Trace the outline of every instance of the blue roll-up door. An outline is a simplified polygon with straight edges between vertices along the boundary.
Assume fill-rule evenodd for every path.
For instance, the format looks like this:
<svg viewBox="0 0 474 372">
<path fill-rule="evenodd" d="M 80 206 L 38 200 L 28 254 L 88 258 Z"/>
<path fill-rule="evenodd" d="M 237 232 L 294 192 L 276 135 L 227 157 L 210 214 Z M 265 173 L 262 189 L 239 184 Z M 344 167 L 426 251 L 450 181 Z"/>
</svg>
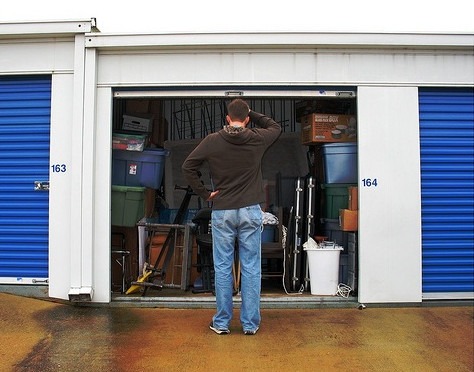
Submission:
<svg viewBox="0 0 474 372">
<path fill-rule="evenodd" d="M 49 194 L 47 190 L 35 191 L 35 181 L 49 181 L 50 125 L 51 99 L 51 76 L 42 77 L 0 77 L 0 248 L 0 283 L 20 283 L 45 282 L 48 277 L 48 222 Z"/>
<path fill-rule="evenodd" d="M 474 89 L 419 89 L 422 204 L 422 276 L 424 293 L 443 293 L 452 294 L 452 298 L 463 297 L 462 293 L 474 293 L 474 113 Z"/>
</svg>

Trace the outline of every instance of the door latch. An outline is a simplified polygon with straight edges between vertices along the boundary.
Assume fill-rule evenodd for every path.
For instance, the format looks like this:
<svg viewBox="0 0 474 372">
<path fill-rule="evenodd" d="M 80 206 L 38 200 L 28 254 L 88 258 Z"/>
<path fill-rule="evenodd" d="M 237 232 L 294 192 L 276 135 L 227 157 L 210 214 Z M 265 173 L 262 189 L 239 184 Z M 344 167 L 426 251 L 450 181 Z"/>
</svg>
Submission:
<svg viewBox="0 0 474 372">
<path fill-rule="evenodd" d="M 37 191 L 49 191 L 49 181 L 34 181 L 34 190 Z"/>
</svg>

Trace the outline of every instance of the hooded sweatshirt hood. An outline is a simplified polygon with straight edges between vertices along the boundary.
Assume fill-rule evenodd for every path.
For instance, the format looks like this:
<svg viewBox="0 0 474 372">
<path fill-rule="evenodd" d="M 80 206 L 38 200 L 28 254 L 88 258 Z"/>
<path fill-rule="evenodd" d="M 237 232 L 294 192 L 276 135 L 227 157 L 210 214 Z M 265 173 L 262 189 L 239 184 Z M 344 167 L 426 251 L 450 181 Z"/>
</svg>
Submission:
<svg viewBox="0 0 474 372">
<path fill-rule="evenodd" d="M 225 125 L 218 133 L 228 142 L 234 144 L 239 145 L 247 143 L 251 140 L 254 134 L 251 129 L 244 127 L 239 126 Z"/>
</svg>

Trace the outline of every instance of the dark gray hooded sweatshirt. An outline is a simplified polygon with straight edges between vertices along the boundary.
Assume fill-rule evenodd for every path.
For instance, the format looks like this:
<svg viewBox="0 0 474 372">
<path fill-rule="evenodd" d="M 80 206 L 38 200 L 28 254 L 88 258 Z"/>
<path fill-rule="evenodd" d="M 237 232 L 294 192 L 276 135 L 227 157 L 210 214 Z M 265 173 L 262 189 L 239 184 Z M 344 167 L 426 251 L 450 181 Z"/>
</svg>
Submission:
<svg viewBox="0 0 474 372">
<path fill-rule="evenodd" d="M 266 115 L 250 111 L 249 115 L 250 119 L 256 126 L 255 128 L 244 128 L 227 126 L 220 130 L 205 137 L 186 159 L 182 165 L 182 170 L 184 177 L 195 193 L 205 200 L 209 199 L 210 193 L 201 182 L 198 172 L 204 163 L 208 164 L 215 189 L 220 191 L 213 200 L 213 209 L 219 210 L 226 209 L 236 209 L 252 205 L 263 203 L 265 199 L 261 169 L 261 161 L 266 150 L 274 143 L 281 133 L 281 126 Z"/>
</svg>

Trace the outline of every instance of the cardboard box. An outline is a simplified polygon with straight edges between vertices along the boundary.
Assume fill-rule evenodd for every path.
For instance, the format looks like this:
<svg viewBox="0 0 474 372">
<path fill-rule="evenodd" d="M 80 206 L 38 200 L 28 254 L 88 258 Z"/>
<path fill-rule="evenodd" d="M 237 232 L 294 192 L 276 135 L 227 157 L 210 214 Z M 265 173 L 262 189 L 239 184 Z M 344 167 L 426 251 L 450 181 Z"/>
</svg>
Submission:
<svg viewBox="0 0 474 372">
<path fill-rule="evenodd" d="M 151 188 L 146 188 L 145 190 L 144 209 L 145 217 L 154 217 L 155 211 L 156 194 L 156 190 Z"/>
<path fill-rule="evenodd" d="M 149 254 L 148 261 L 151 265 L 155 265 L 157 258 L 158 258 L 161 251 L 166 240 L 168 234 L 166 233 L 156 233 L 151 240 L 149 247 Z"/>
<path fill-rule="evenodd" d="M 150 109 L 151 101 L 148 99 L 127 99 L 126 98 L 125 103 L 126 101 L 125 112 L 130 113 L 148 113 Z M 142 115 L 137 115 L 140 116 Z"/>
<path fill-rule="evenodd" d="M 139 116 L 135 116 L 124 114 L 123 117 L 123 122 L 122 129 L 129 131 L 148 132 L 152 132 L 153 115 L 149 115 L 143 114 Z"/>
<path fill-rule="evenodd" d="M 357 231 L 358 229 L 358 211 L 351 210 L 345 209 L 340 209 L 339 214 L 339 224 L 341 228 L 342 231 Z"/>
<path fill-rule="evenodd" d="M 357 132 L 356 117 L 352 115 L 315 114 L 314 113 L 301 117 L 301 139 L 303 144 L 311 144 L 325 142 L 357 142 Z"/>
<path fill-rule="evenodd" d="M 354 186 L 349 186 L 348 191 L 349 196 L 348 201 L 348 209 L 353 211 L 358 210 L 358 187 Z"/>
</svg>

